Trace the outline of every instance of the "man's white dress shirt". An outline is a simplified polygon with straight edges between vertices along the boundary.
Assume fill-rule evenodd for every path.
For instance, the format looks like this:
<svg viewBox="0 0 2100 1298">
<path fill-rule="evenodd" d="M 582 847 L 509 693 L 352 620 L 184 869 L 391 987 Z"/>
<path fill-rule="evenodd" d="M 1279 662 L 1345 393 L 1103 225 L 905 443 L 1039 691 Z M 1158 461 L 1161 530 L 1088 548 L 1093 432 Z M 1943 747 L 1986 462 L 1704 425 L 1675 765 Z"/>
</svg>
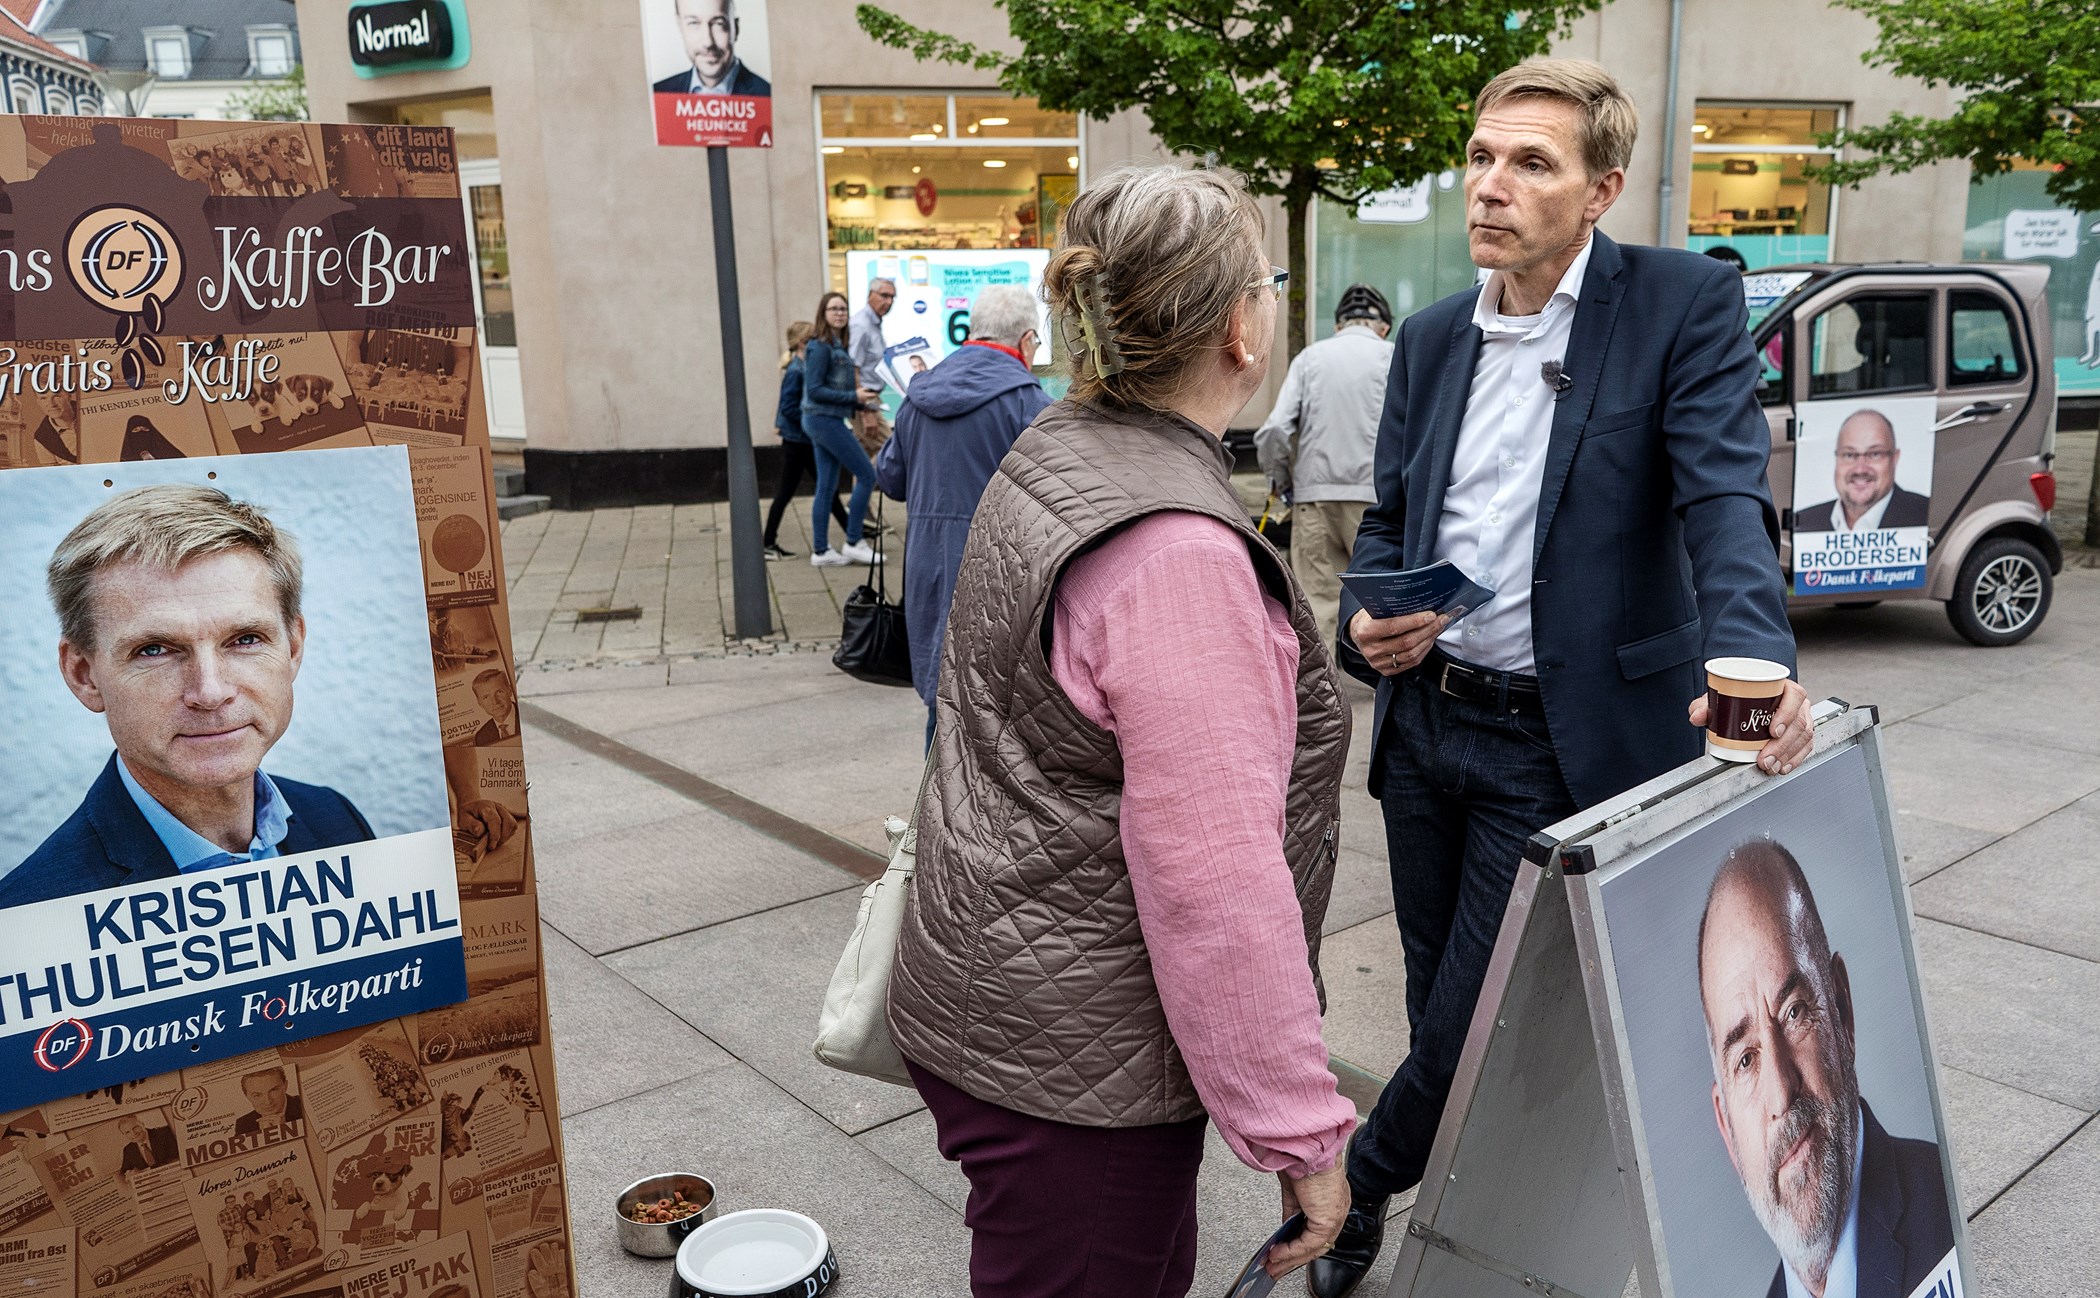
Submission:
<svg viewBox="0 0 2100 1298">
<path fill-rule="evenodd" d="M 1882 519 L 1895 493 L 1893 488 L 1884 494 L 1861 516 L 1857 526 L 1849 526 L 1846 521 L 1844 502 L 1841 498 L 1832 507 L 1832 530 L 1841 533 L 1860 533 L 1879 529 L 1882 525 Z"/>
<path fill-rule="evenodd" d="M 1865 1129 L 1863 1112 L 1855 1110 L 1856 1134 L 1850 1191 L 1844 1222 L 1826 1278 L 1821 1298 L 1857 1298 L 1858 1276 L 1858 1221 L 1864 1155 Z M 1814 1298 L 1790 1264 L 1782 1264 L 1788 1298 Z"/>
<path fill-rule="evenodd" d="M 1536 673 L 1530 615 L 1535 527 L 1555 404 L 1553 387 L 1541 370 L 1546 362 L 1564 362 L 1584 276 L 1595 244 L 1589 240 L 1566 271 L 1542 313 L 1515 318 L 1499 312 L 1506 276 L 1493 271 L 1478 295 L 1472 322 L 1484 333 L 1438 525 L 1434 554 L 1496 592 L 1492 601 L 1446 630 L 1437 641 L 1446 654 L 1479 666 L 1523 674 Z"/>
</svg>

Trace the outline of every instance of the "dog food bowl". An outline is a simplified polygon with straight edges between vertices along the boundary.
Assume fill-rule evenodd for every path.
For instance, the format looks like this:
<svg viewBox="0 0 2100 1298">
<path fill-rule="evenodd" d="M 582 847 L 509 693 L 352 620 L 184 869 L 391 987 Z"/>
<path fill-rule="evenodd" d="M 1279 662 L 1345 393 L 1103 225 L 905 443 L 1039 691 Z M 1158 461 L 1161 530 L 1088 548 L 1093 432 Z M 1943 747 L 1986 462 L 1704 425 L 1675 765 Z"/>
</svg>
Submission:
<svg viewBox="0 0 2100 1298">
<path fill-rule="evenodd" d="M 701 1175 L 685 1173 L 670 1173 L 643 1178 L 626 1187 L 616 1198 L 614 1209 L 619 1242 L 628 1252 L 644 1257 L 661 1258 L 674 1256 L 685 1239 L 705 1223 L 719 1216 L 719 1200 L 713 1183 Z M 628 1213 L 638 1205 L 667 1198 L 682 1190 L 688 1201 L 703 1204 L 702 1211 L 672 1222 L 658 1223 L 635 1221 Z"/>
<path fill-rule="evenodd" d="M 807 1216 L 780 1209 L 750 1209 L 723 1215 L 691 1233 L 679 1247 L 670 1288 L 670 1298 L 818 1298 L 833 1286 L 840 1272 L 823 1227 Z"/>
</svg>

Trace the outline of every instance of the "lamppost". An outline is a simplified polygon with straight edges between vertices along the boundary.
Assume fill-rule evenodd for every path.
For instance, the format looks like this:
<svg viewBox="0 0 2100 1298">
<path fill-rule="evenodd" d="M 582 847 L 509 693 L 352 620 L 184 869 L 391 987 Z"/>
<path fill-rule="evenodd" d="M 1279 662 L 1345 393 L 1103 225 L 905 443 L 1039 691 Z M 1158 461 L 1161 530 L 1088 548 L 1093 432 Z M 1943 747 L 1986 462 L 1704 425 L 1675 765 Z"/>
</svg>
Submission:
<svg viewBox="0 0 2100 1298">
<path fill-rule="evenodd" d="M 156 73 L 149 69 L 97 69 L 94 74 L 94 79 L 102 91 L 106 103 L 120 107 L 119 115 L 127 117 L 141 116 L 145 101 L 157 78 Z"/>
</svg>

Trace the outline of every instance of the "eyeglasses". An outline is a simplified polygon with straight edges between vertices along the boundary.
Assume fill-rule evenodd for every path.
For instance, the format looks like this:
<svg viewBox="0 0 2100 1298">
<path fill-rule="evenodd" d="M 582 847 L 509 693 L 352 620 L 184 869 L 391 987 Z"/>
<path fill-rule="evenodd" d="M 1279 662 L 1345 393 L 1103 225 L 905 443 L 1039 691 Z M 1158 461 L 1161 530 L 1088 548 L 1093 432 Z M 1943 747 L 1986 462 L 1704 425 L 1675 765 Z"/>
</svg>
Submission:
<svg viewBox="0 0 2100 1298">
<path fill-rule="evenodd" d="M 1280 296 L 1291 273 L 1286 269 L 1271 265 L 1269 275 L 1258 279 L 1249 285 L 1250 289 L 1268 287 L 1274 289 Z"/>
<path fill-rule="evenodd" d="M 1838 461 L 1849 464 L 1857 463 L 1862 461 L 1878 465 L 1889 460 L 1895 452 L 1882 448 L 1863 451 L 1840 451 L 1837 455 Z"/>
</svg>

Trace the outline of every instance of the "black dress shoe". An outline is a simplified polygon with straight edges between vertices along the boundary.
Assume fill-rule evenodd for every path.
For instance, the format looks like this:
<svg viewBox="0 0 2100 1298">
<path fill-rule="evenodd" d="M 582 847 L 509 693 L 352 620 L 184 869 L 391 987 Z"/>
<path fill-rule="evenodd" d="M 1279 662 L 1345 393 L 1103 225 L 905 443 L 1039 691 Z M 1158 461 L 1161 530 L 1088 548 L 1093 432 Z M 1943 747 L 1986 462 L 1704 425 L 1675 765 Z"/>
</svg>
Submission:
<svg viewBox="0 0 2100 1298">
<path fill-rule="evenodd" d="M 1382 1195 L 1374 1200 L 1352 1196 L 1352 1203 L 1342 1228 L 1329 1251 L 1308 1265 L 1307 1290 L 1315 1298 L 1343 1298 L 1354 1291 L 1367 1275 L 1382 1247 L 1388 1198 Z"/>
</svg>

